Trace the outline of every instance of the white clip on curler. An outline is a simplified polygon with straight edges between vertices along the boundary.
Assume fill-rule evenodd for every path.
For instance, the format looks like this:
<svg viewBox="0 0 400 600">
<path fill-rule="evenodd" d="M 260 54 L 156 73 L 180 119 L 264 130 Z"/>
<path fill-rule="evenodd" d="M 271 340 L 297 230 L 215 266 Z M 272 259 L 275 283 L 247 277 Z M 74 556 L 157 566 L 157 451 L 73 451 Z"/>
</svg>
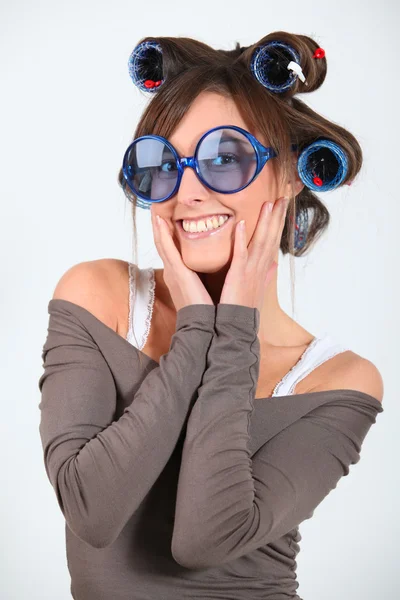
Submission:
<svg viewBox="0 0 400 600">
<path fill-rule="evenodd" d="M 297 62 L 291 61 L 288 65 L 286 69 L 291 70 L 297 74 L 301 81 L 307 85 L 309 84 L 307 83 L 301 67 Z"/>
</svg>

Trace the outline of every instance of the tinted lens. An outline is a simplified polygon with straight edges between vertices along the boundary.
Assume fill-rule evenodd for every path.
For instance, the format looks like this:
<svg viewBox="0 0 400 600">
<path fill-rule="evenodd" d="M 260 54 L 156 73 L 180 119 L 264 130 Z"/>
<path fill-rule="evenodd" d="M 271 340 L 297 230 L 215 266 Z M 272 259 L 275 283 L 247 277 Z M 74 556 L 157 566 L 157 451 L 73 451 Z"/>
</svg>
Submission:
<svg viewBox="0 0 400 600">
<path fill-rule="evenodd" d="M 224 128 L 216 130 L 206 135 L 201 143 L 198 151 L 197 158 L 201 175 L 205 182 L 218 191 L 225 192 L 231 192 L 239 189 L 245 186 L 251 180 L 255 173 L 257 164 L 257 160 L 254 148 L 245 135 L 233 129 Z"/>
<path fill-rule="evenodd" d="M 176 161 L 174 155 L 169 147 L 165 143 L 160 140 L 150 138 L 139 140 L 133 144 L 126 158 L 125 168 L 128 175 L 131 186 L 140 196 L 149 201 L 159 200 L 168 196 L 173 190 L 176 184 L 178 173 Z"/>
</svg>

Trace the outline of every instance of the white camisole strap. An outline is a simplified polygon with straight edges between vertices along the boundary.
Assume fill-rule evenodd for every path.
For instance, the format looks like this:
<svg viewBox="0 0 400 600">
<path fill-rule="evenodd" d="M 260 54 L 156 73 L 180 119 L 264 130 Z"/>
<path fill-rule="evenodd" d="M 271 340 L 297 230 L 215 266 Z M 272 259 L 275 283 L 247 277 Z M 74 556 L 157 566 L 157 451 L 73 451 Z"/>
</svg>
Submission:
<svg viewBox="0 0 400 600">
<path fill-rule="evenodd" d="M 336 355 L 350 349 L 336 340 L 327 332 L 319 337 L 315 337 L 313 341 L 309 344 L 297 362 L 275 387 L 272 396 L 284 396 L 293 394 L 296 385 L 313 370 L 324 362 Z"/>
<path fill-rule="evenodd" d="M 139 350 L 143 348 L 149 335 L 154 305 L 155 293 L 155 280 L 153 268 L 140 269 L 134 263 L 129 263 L 129 322 L 127 340 Z M 284 396 L 293 394 L 296 385 L 314 369 L 337 354 L 350 349 L 335 340 L 332 335 L 327 332 L 320 336 L 315 338 L 307 347 L 297 362 L 275 387 L 272 396 Z"/>
</svg>

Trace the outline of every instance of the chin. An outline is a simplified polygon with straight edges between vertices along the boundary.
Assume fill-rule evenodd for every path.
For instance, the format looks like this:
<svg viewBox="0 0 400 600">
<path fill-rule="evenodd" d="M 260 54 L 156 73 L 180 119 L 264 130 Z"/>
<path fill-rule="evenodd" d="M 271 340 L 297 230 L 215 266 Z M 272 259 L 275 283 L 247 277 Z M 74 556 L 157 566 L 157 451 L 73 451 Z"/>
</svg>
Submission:
<svg viewBox="0 0 400 600">
<path fill-rule="evenodd" d="M 221 257 L 209 257 L 202 255 L 204 256 L 192 256 L 190 257 L 182 256 L 182 259 L 185 265 L 190 269 L 198 273 L 211 274 L 226 270 L 229 265 L 231 260 L 228 256 L 226 260 L 221 259 Z"/>
<path fill-rule="evenodd" d="M 204 248 L 196 247 L 196 244 L 189 245 L 180 243 L 180 239 L 174 236 L 174 241 L 185 265 L 190 269 L 199 273 L 210 273 L 208 274 L 217 273 L 224 270 L 226 271 L 229 267 L 233 257 L 233 242 L 223 243 L 219 251 L 215 252 L 208 251 Z"/>
</svg>

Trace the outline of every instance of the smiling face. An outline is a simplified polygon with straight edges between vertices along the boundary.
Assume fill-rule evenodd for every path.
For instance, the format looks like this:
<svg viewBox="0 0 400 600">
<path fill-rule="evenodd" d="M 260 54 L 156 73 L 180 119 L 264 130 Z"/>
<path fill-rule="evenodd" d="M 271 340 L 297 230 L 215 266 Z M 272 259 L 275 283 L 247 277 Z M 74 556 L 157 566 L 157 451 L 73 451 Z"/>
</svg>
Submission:
<svg viewBox="0 0 400 600">
<path fill-rule="evenodd" d="M 199 273 L 214 273 L 226 267 L 232 259 L 235 224 L 244 218 L 246 224 L 246 236 L 249 243 L 255 229 L 262 206 L 266 201 L 274 202 L 281 196 L 291 194 L 288 186 L 279 189 L 275 170 L 274 159 L 270 159 L 253 182 L 244 189 L 236 193 L 226 194 L 215 192 L 201 183 L 193 169 L 185 167 L 178 192 L 167 201 L 151 204 L 152 215 L 160 215 L 166 222 L 173 236 L 174 241 L 187 267 Z M 212 92 L 202 92 L 195 100 L 169 139 L 170 143 L 174 146 L 180 157 L 193 156 L 197 142 L 207 130 L 223 125 L 235 125 L 249 131 L 248 126 L 241 116 L 233 100 Z M 182 217 L 196 219 L 204 215 L 227 215 L 231 216 L 221 230 L 215 230 L 210 234 L 190 239 L 183 234 L 180 223 L 176 221 Z M 263 145 L 270 146 L 258 131 L 250 131 Z M 296 195 L 301 189 L 295 189 Z"/>
</svg>

